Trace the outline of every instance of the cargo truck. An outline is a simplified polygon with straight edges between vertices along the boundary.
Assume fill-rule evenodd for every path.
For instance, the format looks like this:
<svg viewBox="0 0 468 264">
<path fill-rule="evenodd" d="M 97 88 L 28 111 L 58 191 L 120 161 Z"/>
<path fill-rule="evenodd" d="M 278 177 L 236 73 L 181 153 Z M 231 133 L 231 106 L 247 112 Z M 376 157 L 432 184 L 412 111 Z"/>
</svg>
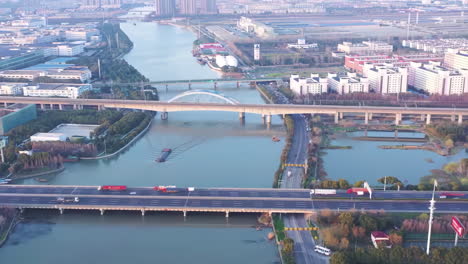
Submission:
<svg viewBox="0 0 468 264">
<path fill-rule="evenodd" d="M 336 195 L 336 190 L 334 189 L 313 189 L 309 191 L 312 196 L 313 194 L 318 195 Z"/>
<path fill-rule="evenodd" d="M 97 190 L 102 191 L 124 191 L 128 188 L 126 186 L 118 185 L 119 186 L 109 185 L 105 185 L 103 186 L 99 186 L 97 189 Z"/>
</svg>

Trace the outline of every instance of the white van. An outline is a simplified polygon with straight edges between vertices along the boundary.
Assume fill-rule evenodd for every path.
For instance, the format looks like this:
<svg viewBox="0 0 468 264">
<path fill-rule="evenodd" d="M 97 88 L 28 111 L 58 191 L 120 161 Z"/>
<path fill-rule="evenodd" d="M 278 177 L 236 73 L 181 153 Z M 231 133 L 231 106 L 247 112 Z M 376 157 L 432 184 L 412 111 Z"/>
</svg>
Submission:
<svg viewBox="0 0 468 264">
<path fill-rule="evenodd" d="M 323 254 L 327 256 L 330 256 L 331 252 L 331 250 L 327 248 L 317 245 L 315 247 L 315 252 L 317 252 L 321 254 Z"/>
</svg>

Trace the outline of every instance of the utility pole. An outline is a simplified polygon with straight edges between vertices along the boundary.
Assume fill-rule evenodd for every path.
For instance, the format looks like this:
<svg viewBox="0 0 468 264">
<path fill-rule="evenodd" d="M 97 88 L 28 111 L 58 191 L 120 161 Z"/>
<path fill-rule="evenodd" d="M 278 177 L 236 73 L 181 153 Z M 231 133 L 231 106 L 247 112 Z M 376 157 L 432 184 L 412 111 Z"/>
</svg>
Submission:
<svg viewBox="0 0 468 264">
<path fill-rule="evenodd" d="M 384 191 L 386 191 L 386 180 L 387 176 L 385 176 L 384 179 Z"/>
<path fill-rule="evenodd" d="M 100 58 L 98 58 L 98 76 L 101 81 L 101 76 L 102 78 L 101 73 L 101 67 Z"/>
<path fill-rule="evenodd" d="M 429 223 L 428 230 L 428 236 L 426 254 L 429 255 L 430 253 L 430 243 L 432 226 L 433 218 L 433 213 L 435 209 L 436 209 L 434 205 L 435 205 L 434 194 L 435 196 L 435 189 L 437 186 L 437 180 L 434 180 L 434 185 L 433 189 L 432 198 L 430 201 L 430 208 L 429 206 L 430 211 L 430 215 L 428 225 Z"/>
</svg>

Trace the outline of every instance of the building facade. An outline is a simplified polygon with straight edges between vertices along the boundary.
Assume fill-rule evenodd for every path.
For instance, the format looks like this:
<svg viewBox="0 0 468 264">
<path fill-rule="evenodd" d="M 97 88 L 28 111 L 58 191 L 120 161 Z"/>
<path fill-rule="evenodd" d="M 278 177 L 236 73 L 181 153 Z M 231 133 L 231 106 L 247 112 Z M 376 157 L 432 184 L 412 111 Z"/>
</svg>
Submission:
<svg viewBox="0 0 468 264">
<path fill-rule="evenodd" d="M 430 94 L 449 95 L 468 93 L 468 70 L 460 70 L 458 71 L 452 70 L 434 63 L 429 64 L 413 63 L 412 62 L 410 75 L 412 80 L 410 83 L 414 88 L 424 91 Z"/>
<path fill-rule="evenodd" d="M 24 96 L 50 97 L 65 97 L 75 99 L 79 97 L 83 92 L 91 90 L 92 88 L 91 84 L 63 84 L 49 83 L 47 84 L 40 84 L 29 86 L 25 86 L 23 89 Z"/>
<path fill-rule="evenodd" d="M 408 69 L 400 67 L 395 67 L 391 65 L 369 65 L 371 66 L 365 69 L 365 73 L 369 80 L 369 88 L 373 90 L 377 93 L 388 94 L 392 94 L 403 93 L 407 92 L 408 80 Z"/>
<path fill-rule="evenodd" d="M 347 54 L 363 54 L 361 55 L 368 54 L 391 54 L 393 51 L 393 46 L 389 44 L 384 42 L 374 41 L 363 41 L 362 43 L 358 43 L 344 42 L 342 44 L 338 44 L 337 49 L 337 50 L 341 52 L 345 52 Z"/>
<path fill-rule="evenodd" d="M 318 74 L 311 74 L 310 78 L 302 78 L 298 75 L 291 75 L 290 80 L 290 88 L 296 96 L 297 95 L 302 96 L 302 95 L 315 94 L 327 93 L 328 89 L 328 78 L 320 78 Z"/>
<path fill-rule="evenodd" d="M 175 0 L 155 0 L 155 14 L 158 16 L 174 16 L 176 11 L 176 7 Z"/>
<path fill-rule="evenodd" d="M 185 15 L 196 15 L 198 14 L 197 5 L 197 0 L 180 0 L 180 8 L 179 13 Z"/>
<path fill-rule="evenodd" d="M 0 95 L 22 95 L 23 93 L 23 87 L 27 85 L 26 83 L 15 83 L 7 82 L 5 83 L 0 83 Z"/>
<path fill-rule="evenodd" d="M 462 70 L 464 69 L 468 69 L 468 50 L 448 49 L 446 53 L 445 54 L 444 61 L 444 65 L 447 67 L 454 69 Z"/>
<path fill-rule="evenodd" d="M 328 75 L 328 82 L 329 88 L 339 94 L 356 93 L 369 93 L 369 79 L 362 77 L 358 77 L 356 73 L 349 73 L 349 72 L 345 75 L 331 74 L 330 72 Z"/>
</svg>

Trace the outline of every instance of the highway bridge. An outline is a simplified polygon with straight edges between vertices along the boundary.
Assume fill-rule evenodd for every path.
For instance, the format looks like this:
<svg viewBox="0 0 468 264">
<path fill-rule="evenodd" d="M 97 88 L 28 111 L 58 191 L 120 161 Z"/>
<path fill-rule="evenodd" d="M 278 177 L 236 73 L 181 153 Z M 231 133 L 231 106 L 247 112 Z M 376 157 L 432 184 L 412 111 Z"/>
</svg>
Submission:
<svg viewBox="0 0 468 264">
<path fill-rule="evenodd" d="M 463 120 L 463 116 L 468 115 L 468 108 L 462 108 L 395 107 L 361 106 L 310 105 L 274 104 L 242 104 L 231 100 L 222 96 L 216 96 L 227 103 L 204 103 L 182 102 L 172 101 L 168 102 L 137 100 L 90 99 L 48 98 L 50 97 L 21 97 L 1 96 L 0 102 L 5 104 L 18 103 L 49 105 L 51 109 L 55 109 L 57 104 L 59 109 L 63 109 L 63 105 L 73 105 L 74 108 L 81 109 L 85 106 L 96 106 L 100 109 L 107 108 L 130 109 L 135 109 L 153 111 L 159 111 L 167 117 L 167 112 L 190 111 L 217 111 L 238 112 L 240 118 L 244 118 L 245 113 L 261 114 L 265 119 L 267 123 L 271 123 L 271 115 L 300 114 L 325 114 L 334 115 L 336 123 L 347 113 L 360 114 L 364 115 L 364 120 L 366 124 L 372 119 L 373 114 L 386 114 L 395 116 L 395 124 L 399 124 L 405 116 L 412 115 L 420 116 L 428 124 L 430 124 L 432 116 L 442 116 L 451 117 L 452 121 L 457 121 L 460 125 Z M 189 92 L 187 96 L 192 95 Z M 194 93 L 202 93 L 198 91 Z"/>
<path fill-rule="evenodd" d="M 429 205 L 428 199 L 432 192 L 400 191 L 375 192 L 372 200 L 365 198 L 358 198 L 344 192 L 340 192 L 335 196 L 326 197 L 310 196 L 310 190 L 290 189 L 253 189 L 231 188 L 203 188 L 190 191 L 186 188 L 178 188 L 176 193 L 165 193 L 156 191 L 151 188 L 129 188 L 123 191 L 108 191 L 98 190 L 98 186 L 7 185 L 1 185 L 0 190 L 0 205 L 22 209 L 56 209 L 62 213 L 67 209 L 80 210 L 99 210 L 103 215 L 106 210 L 129 211 L 138 211 L 144 214 L 150 211 L 182 211 L 185 217 L 188 212 L 223 212 L 228 217 L 230 213 L 281 213 L 302 214 L 325 209 L 336 211 L 374 211 L 383 210 L 387 212 L 427 212 Z M 436 213 L 468 213 L 468 200 L 451 200 L 439 199 L 436 203 Z M 79 202 L 68 202 L 58 201 L 60 197 L 69 198 L 79 197 Z M 468 191 L 462 193 L 468 196 Z"/>
</svg>

